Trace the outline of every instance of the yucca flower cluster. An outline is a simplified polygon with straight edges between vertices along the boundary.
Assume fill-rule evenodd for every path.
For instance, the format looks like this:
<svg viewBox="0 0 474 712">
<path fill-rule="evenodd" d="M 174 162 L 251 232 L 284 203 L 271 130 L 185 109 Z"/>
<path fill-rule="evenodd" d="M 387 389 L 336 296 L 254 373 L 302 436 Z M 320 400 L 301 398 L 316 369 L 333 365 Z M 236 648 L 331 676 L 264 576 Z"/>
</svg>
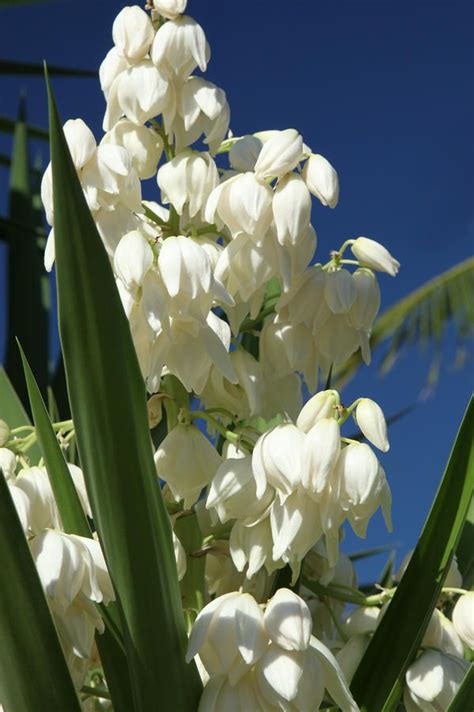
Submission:
<svg viewBox="0 0 474 712">
<path fill-rule="evenodd" d="M 370 334 L 381 303 L 377 272 L 395 276 L 400 264 L 381 244 L 364 236 L 346 240 L 324 260 L 316 263 L 317 234 L 312 222 L 320 206 L 336 208 L 340 191 L 337 172 L 327 159 L 310 148 L 296 129 L 265 130 L 239 137 L 230 132 L 230 110 L 224 90 L 203 77 L 211 58 L 204 30 L 186 11 L 186 0 L 155 0 L 144 8 L 129 5 L 119 12 L 112 27 L 113 46 L 99 69 L 106 106 L 100 142 L 79 117 L 65 122 L 64 132 L 83 192 L 109 258 L 147 389 L 150 430 L 161 425 L 164 410 L 172 404 L 176 418 L 155 449 L 156 487 L 161 489 L 173 528 L 183 516 L 196 515 L 202 540 L 195 551 L 186 551 L 173 531 L 175 557 L 180 581 L 194 557 L 205 557 L 206 588 L 199 608 L 185 608 L 189 636 L 188 661 L 195 659 L 204 684 L 200 712 L 314 711 L 324 703 L 348 712 L 358 711 L 348 685 L 394 590 L 384 589 L 373 607 L 359 607 L 346 614 L 344 602 L 316 595 L 311 583 L 354 591 L 357 582 L 351 560 L 339 551 L 345 522 L 362 538 L 379 507 L 391 531 L 391 494 L 385 471 L 373 447 L 383 454 L 390 448 L 383 409 L 372 399 L 362 397 L 347 405 L 326 378 L 357 351 L 370 364 Z M 6 478 L 45 591 L 77 689 L 100 662 L 93 636 L 104 628 L 101 607 L 116 597 L 99 541 L 64 533 L 45 466 L 31 466 L 18 447 L 22 435 L 0 422 L 0 466 Z M 472 592 L 458 598 L 450 619 L 442 612 L 447 598 L 440 599 L 418 656 L 406 674 L 405 705 L 407 710 L 446 710 L 466 670 L 465 651 L 474 646 Z M 42 181 L 42 197 L 50 230 L 44 264 L 51 271 L 55 259 L 52 169 L 48 165 Z M 92 518 L 82 470 L 70 464 L 70 472 L 86 517 Z M 73 422 L 58 426 L 66 453 Z M 350 417 L 361 433 L 357 440 L 342 429 Z M 83 709 L 94 710 L 99 703 L 87 700 Z M 460 593 L 461 582 L 446 583 Z"/>
</svg>

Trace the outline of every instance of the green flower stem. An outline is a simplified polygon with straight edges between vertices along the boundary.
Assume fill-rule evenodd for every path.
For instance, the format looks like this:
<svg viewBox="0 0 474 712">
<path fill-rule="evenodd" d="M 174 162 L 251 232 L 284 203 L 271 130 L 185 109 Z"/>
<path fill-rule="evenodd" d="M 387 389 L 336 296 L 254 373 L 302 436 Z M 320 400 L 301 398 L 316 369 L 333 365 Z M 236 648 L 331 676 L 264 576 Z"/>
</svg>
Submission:
<svg viewBox="0 0 474 712">
<path fill-rule="evenodd" d="M 81 689 L 82 693 L 88 696 L 92 696 L 105 699 L 111 699 L 110 692 L 106 688 L 102 687 L 94 686 L 84 685 Z"/>
<path fill-rule="evenodd" d="M 240 330 L 242 332 L 246 331 L 250 331 L 268 316 L 272 315 L 275 311 L 275 307 L 278 301 L 279 297 L 270 299 L 255 319 L 248 319 L 244 320 Z"/>
<path fill-rule="evenodd" d="M 314 593 L 320 597 L 326 597 L 361 606 L 369 607 L 382 605 L 388 600 L 392 598 L 396 590 L 396 587 L 384 590 L 379 594 L 365 596 L 356 589 L 338 584 L 331 584 L 325 586 L 315 581 L 310 580 L 306 577 L 303 577 L 303 585 Z M 442 593 L 466 594 L 466 590 L 459 588 L 446 587 L 442 589 Z"/>
<path fill-rule="evenodd" d="M 253 445 L 244 439 L 243 439 L 241 435 L 232 431 L 226 429 L 220 422 L 207 412 L 203 411 L 189 411 L 185 414 L 191 420 L 198 419 L 202 419 L 209 423 L 212 427 L 228 441 L 238 446 L 243 446 L 251 452 L 253 449 Z"/>
<path fill-rule="evenodd" d="M 357 406 L 362 399 L 363 398 L 358 398 L 348 407 L 344 409 L 343 413 L 339 419 L 337 421 L 340 426 L 345 423 Z"/>
<path fill-rule="evenodd" d="M 395 589 L 391 589 L 375 595 L 365 596 L 354 589 L 343 590 L 336 586 L 324 586 L 318 582 L 309 580 L 307 577 L 303 577 L 303 585 L 317 595 L 331 598 L 345 602 L 368 607 L 381 605 L 393 596 Z"/>
<path fill-rule="evenodd" d="M 202 547 L 202 536 L 196 514 L 195 512 L 187 512 L 175 519 L 174 530 L 186 553 L 187 563 L 186 573 L 180 583 L 182 602 L 188 634 L 198 614 L 204 605 L 205 577 L 205 557 L 197 557 L 192 555 Z"/>
<path fill-rule="evenodd" d="M 344 631 L 338 618 L 338 617 L 333 610 L 329 602 L 323 602 L 328 611 L 332 619 L 336 629 L 341 639 L 345 642 L 349 639 L 347 635 Z"/>
</svg>

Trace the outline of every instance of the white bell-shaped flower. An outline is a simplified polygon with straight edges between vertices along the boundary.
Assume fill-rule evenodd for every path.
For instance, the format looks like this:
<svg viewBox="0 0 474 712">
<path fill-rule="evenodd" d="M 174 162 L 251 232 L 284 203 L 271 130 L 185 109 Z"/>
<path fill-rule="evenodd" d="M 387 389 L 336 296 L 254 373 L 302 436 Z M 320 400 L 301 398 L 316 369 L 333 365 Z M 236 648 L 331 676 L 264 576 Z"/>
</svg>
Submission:
<svg viewBox="0 0 474 712">
<path fill-rule="evenodd" d="M 107 144 L 100 144 L 92 158 L 82 170 L 81 181 L 86 199 L 91 210 L 97 211 L 103 208 L 109 211 L 120 202 L 130 210 L 141 211 L 141 186 L 137 175 L 132 166 L 130 155 L 125 148 L 117 145 Z"/>
<path fill-rule="evenodd" d="M 193 71 L 197 67 L 205 73 L 210 56 L 210 50 L 202 27 L 189 16 L 182 15 L 163 24 L 156 33 L 151 50 L 151 58 L 156 67 L 168 77 L 176 76 L 182 80 L 187 78 Z"/>
<path fill-rule="evenodd" d="M 224 91 L 211 82 L 201 77 L 191 76 L 178 88 L 177 105 L 177 114 L 170 128 L 176 144 L 176 150 L 180 151 L 189 146 L 204 135 L 204 141 L 212 152 L 217 150 L 227 133 L 230 119 L 230 109 Z"/>
<path fill-rule="evenodd" d="M 447 710 L 451 702 L 455 696 L 461 684 L 469 665 L 465 660 L 432 650 L 425 650 L 408 669 L 405 676 L 406 684 L 404 695 L 404 702 L 408 712 L 415 712 L 420 709 L 424 712 L 435 712 Z"/>
<path fill-rule="evenodd" d="M 143 284 L 144 279 L 147 272 L 153 264 L 153 252 L 144 235 L 139 230 L 135 230 L 128 233 L 121 238 L 114 255 L 114 269 L 116 274 L 122 281 L 128 290 L 134 291 Z"/>
<path fill-rule="evenodd" d="M 206 319 L 212 304 L 213 295 L 212 291 L 214 282 L 211 263 L 206 251 L 196 243 L 183 236 L 174 236 L 166 239 L 161 248 L 158 259 L 158 263 L 163 282 L 168 293 L 171 298 L 170 313 L 187 318 Z"/>
<path fill-rule="evenodd" d="M 256 162 L 254 170 L 256 175 L 259 180 L 263 180 L 270 177 L 280 177 L 293 170 L 301 160 L 303 155 L 303 141 L 301 135 L 294 129 L 288 129 L 276 132 L 265 142 Z"/>
<path fill-rule="evenodd" d="M 300 490 L 296 490 L 282 502 L 277 498 L 271 506 L 270 519 L 273 542 L 274 542 L 272 556 L 274 561 L 282 561 L 289 564 L 292 570 L 292 581 L 294 585 L 299 575 L 302 560 L 308 552 L 317 542 L 323 534 L 319 505 L 309 496 Z"/>
<path fill-rule="evenodd" d="M 172 204 L 179 215 L 183 215 L 185 204 L 190 218 L 194 218 L 205 205 L 210 194 L 219 182 L 218 172 L 214 161 L 209 154 L 186 149 L 170 161 L 161 166 L 158 172 L 157 179 L 161 192 L 162 202 Z"/>
<path fill-rule="evenodd" d="M 28 497 L 30 504 L 29 528 L 34 534 L 38 534 L 43 530 L 47 528 L 60 528 L 60 521 L 59 514 L 54 496 L 47 472 L 45 467 L 34 467 L 21 469 L 15 480 L 15 487 L 23 490 Z"/>
<path fill-rule="evenodd" d="M 247 135 L 235 142 L 229 152 L 229 162 L 232 168 L 238 171 L 243 172 L 254 171 L 255 165 L 263 146 L 263 142 L 255 136 L 251 135 Z"/>
<path fill-rule="evenodd" d="M 0 450 L 0 467 L 6 480 L 14 480 L 15 473 L 17 461 L 16 460 L 16 455 L 12 451 L 7 448 L 1 447 Z"/>
<path fill-rule="evenodd" d="M 246 568 L 246 578 L 251 579 L 265 566 L 268 572 L 272 572 L 275 567 L 272 561 L 272 536 L 269 518 L 267 517 L 257 523 L 250 526 L 245 526 L 241 520 L 237 520 L 233 526 L 229 538 L 229 551 L 234 565 L 238 572 L 243 572 Z"/>
<path fill-rule="evenodd" d="M 303 172 L 303 176 L 310 192 L 318 198 L 323 205 L 332 208 L 336 208 L 339 198 L 339 182 L 337 173 L 333 167 L 326 158 L 319 154 L 312 154 L 304 166 Z"/>
<path fill-rule="evenodd" d="M 390 511 L 391 507 L 391 496 L 384 472 L 374 453 L 369 446 L 363 443 L 349 443 L 341 452 L 334 472 L 335 480 L 339 489 L 339 501 L 342 509 L 349 512 L 349 520 L 360 536 L 364 536 L 366 527 L 369 519 L 380 505 L 388 528 L 391 529 Z"/>
<path fill-rule="evenodd" d="M 197 394 L 202 393 L 208 379 L 212 365 L 216 366 L 231 383 L 237 383 L 237 378 L 229 357 L 229 351 L 231 335 L 229 325 L 210 311 L 205 321 L 176 318 L 171 321 L 169 330 L 160 332 L 152 347 L 148 367 L 147 384 L 149 392 L 153 393 L 159 390 L 162 369 L 165 364 L 169 372 L 177 376 L 188 391 L 193 391 Z M 193 359 L 189 358 L 189 353 L 193 353 Z"/>
<path fill-rule="evenodd" d="M 335 314 L 347 313 L 351 308 L 357 296 L 357 290 L 351 273 L 344 269 L 340 269 L 333 272 L 329 272 L 326 277 L 325 289 L 324 294 L 326 302 L 330 310 Z"/>
<path fill-rule="evenodd" d="M 233 177 L 216 187 L 208 199 L 205 214 L 205 220 L 211 224 L 217 221 L 218 225 L 226 224 L 234 238 L 242 234 L 258 237 L 263 237 L 270 225 L 272 218 L 272 190 L 268 185 L 259 182 L 253 173 L 247 172 Z"/>
<path fill-rule="evenodd" d="M 462 642 L 453 624 L 440 610 L 435 608 L 433 611 L 431 618 L 422 641 L 422 647 L 435 648 L 442 652 L 464 658 L 464 650 Z"/>
<path fill-rule="evenodd" d="M 359 237 L 351 244 L 351 249 L 357 260 L 364 266 L 376 271 L 384 272 L 392 276 L 396 276 L 400 268 L 400 264 L 389 252 L 383 245 L 371 239 L 364 237 Z"/>
<path fill-rule="evenodd" d="M 306 433 L 310 431 L 317 422 L 323 419 L 332 418 L 336 412 L 336 408 L 339 403 L 339 397 L 337 392 L 333 390 L 326 390 L 318 393 L 308 400 L 300 412 L 297 419 L 296 424 L 299 429 Z"/>
<path fill-rule="evenodd" d="M 357 405 L 354 416 L 358 426 L 365 437 L 374 445 L 383 452 L 389 451 L 389 444 L 387 434 L 387 424 L 382 410 L 376 402 L 368 398 L 362 398 Z"/>
<path fill-rule="evenodd" d="M 123 115 L 132 122 L 141 125 L 162 113 L 166 128 L 171 124 L 176 110 L 176 99 L 173 86 L 147 58 L 127 68 L 117 76 L 109 90 L 107 108 L 103 123 L 104 131 L 110 131 Z"/>
<path fill-rule="evenodd" d="M 291 173 L 283 178 L 278 184 L 274 193 L 272 205 L 278 240 L 281 245 L 296 244 L 299 239 L 307 233 L 310 224 L 311 206 L 311 198 L 304 181 L 299 174 Z"/>
<path fill-rule="evenodd" d="M 317 421 L 313 427 L 307 432 L 304 444 L 302 486 L 312 495 L 318 498 L 326 488 L 328 480 L 336 464 L 341 450 L 340 429 L 338 424 L 334 418 L 324 418 Z"/>
<path fill-rule="evenodd" d="M 112 28 L 112 35 L 114 43 L 120 54 L 128 60 L 134 62 L 143 59 L 148 53 L 155 36 L 154 28 L 149 16 L 138 5 L 133 6 L 125 6 L 119 13 L 115 19 Z"/>
<path fill-rule="evenodd" d="M 277 591 L 267 604 L 264 616 L 264 622 L 266 630 L 272 642 L 286 650 L 305 650 L 309 647 L 312 629 L 312 620 L 310 611 L 306 603 L 299 596 L 289 589 L 282 588 Z"/>
<path fill-rule="evenodd" d="M 470 649 L 474 649 L 474 592 L 471 591 L 459 597 L 457 601 L 452 614 L 452 621 L 457 634 Z"/>
<path fill-rule="evenodd" d="M 277 490 L 282 501 L 295 490 L 301 483 L 302 466 L 301 462 L 304 444 L 304 434 L 293 424 L 288 423 L 279 426 L 263 434 L 256 443 L 252 458 L 252 466 L 256 484 L 256 495 L 259 499 L 263 497 L 268 484 Z"/>
<path fill-rule="evenodd" d="M 154 456 L 156 466 L 159 477 L 167 483 L 176 501 L 184 499 L 185 507 L 190 507 L 198 498 L 201 491 L 213 478 L 220 463 L 221 458 L 209 441 L 194 425 L 188 425 L 178 424 L 169 432 L 160 444 Z"/>
<path fill-rule="evenodd" d="M 272 488 L 268 486 L 261 500 L 256 498 L 256 485 L 252 468 L 252 456 L 246 456 L 238 458 L 230 458 L 223 461 L 219 466 L 210 486 L 206 504 L 206 508 L 215 508 L 219 518 L 223 523 L 232 519 L 238 519 L 247 524 L 251 524 L 259 520 L 271 503 L 275 494 Z"/>
<path fill-rule="evenodd" d="M 352 279 L 356 289 L 356 296 L 354 301 L 347 316 L 350 324 L 355 328 L 364 330 L 370 332 L 380 307 L 380 291 L 376 277 L 370 269 L 357 269 L 352 275 Z"/>
<path fill-rule="evenodd" d="M 168 19 L 174 19 L 184 12 L 187 4 L 187 0 L 152 0 L 153 6 L 159 13 L 159 14 Z"/>
<path fill-rule="evenodd" d="M 101 87 L 106 99 L 115 80 L 122 72 L 128 68 L 129 64 L 124 56 L 123 56 L 115 46 L 109 50 L 99 68 L 99 76 Z"/>
<path fill-rule="evenodd" d="M 227 594 L 216 599 L 203 608 L 197 617 L 190 635 L 186 660 L 190 661 L 198 654 L 206 670 L 211 677 L 227 673 L 230 684 L 235 685 L 263 655 L 268 645 L 268 636 L 265 630 L 263 614 L 255 599 L 249 594 L 241 594 L 236 592 Z"/>
<path fill-rule="evenodd" d="M 121 119 L 114 126 L 103 138 L 101 144 L 109 143 L 122 146 L 127 150 L 131 157 L 132 165 L 140 179 L 148 179 L 155 175 L 158 163 L 161 157 L 163 149 L 163 141 L 156 131 L 145 126 L 138 125 L 126 119 Z"/>
</svg>

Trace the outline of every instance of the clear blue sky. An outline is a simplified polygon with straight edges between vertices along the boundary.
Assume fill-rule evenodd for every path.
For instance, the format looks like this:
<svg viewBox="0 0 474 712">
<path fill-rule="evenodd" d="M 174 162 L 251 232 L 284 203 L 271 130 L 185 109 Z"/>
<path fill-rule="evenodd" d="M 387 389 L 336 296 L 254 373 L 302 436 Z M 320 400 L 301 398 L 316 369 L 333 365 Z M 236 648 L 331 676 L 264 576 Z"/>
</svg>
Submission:
<svg viewBox="0 0 474 712">
<path fill-rule="evenodd" d="M 226 89 L 232 112 L 231 127 L 236 135 L 264 129 L 296 127 L 314 150 L 326 156 L 339 171 L 342 199 L 334 212 L 317 205 L 312 219 L 319 236 L 318 260 L 348 237 L 364 235 L 384 243 L 403 264 L 398 278 L 381 277 L 383 309 L 428 279 L 472 253 L 474 238 L 472 143 L 473 10 L 469 0 L 336 0 L 327 3 L 310 0 L 188 0 L 188 12 L 204 26 L 213 53 L 206 77 Z M 378 515 L 369 528 L 367 546 L 392 541 L 401 542 L 400 555 L 414 545 L 433 497 L 473 383 L 472 366 L 458 373 L 452 370 L 452 353 L 448 353 L 435 394 L 390 430 L 392 449 L 382 459 L 393 491 L 395 535 L 388 538 Z M 0 9 L 1 57 L 96 69 L 111 45 L 111 24 L 122 3 L 110 0 L 58 0 L 49 4 Z M 346 402 L 361 394 L 375 398 L 388 415 L 417 400 L 424 385 L 430 358 L 408 351 L 385 380 L 378 377 L 374 368 L 362 370 L 345 392 Z M 87 79 L 55 79 L 54 84 L 62 118 L 82 117 L 100 137 L 104 105 L 98 81 Z M 0 78 L 0 113 L 14 115 L 20 87 L 27 87 L 30 121 L 47 125 L 46 98 L 42 79 Z M 361 568 L 364 580 L 384 565 L 382 557 Z M 350 552 L 365 545 L 351 536 L 345 548 Z M 10 139 L 0 135 L 0 153 L 10 150 Z M 5 196 L 6 172 L 1 169 L 1 195 Z M 0 284 L 4 284 L 4 256 L 1 252 Z M 157 199 L 152 185 L 148 197 Z"/>
</svg>

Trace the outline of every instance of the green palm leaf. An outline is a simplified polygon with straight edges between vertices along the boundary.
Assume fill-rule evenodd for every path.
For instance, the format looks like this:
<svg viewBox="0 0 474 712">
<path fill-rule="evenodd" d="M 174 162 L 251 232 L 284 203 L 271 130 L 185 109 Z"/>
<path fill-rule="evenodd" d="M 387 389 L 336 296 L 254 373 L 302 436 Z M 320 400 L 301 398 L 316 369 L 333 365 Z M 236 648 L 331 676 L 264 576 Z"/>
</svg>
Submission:
<svg viewBox="0 0 474 712">
<path fill-rule="evenodd" d="M 458 348 L 458 360 L 461 360 L 465 351 L 465 342 L 474 336 L 474 302 L 472 295 L 474 288 L 474 256 L 458 264 L 421 286 L 388 309 L 376 320 L 371 337 L 371 347 L 374 352 L 385 344 L 385 350 L 380 367 L 383 374 L 387 373 L 392 367 L 403 349 L 418 343 L 422 348 L 433 347 L 434 353 L 428 379 L 430 386 L 437 380 L 441 360 L 443 341 L 446 329 L 450 324 L 454 327 Z M 362 362 L 359 352 L 337 370 L 336 379 L 339 385 L 346 383 L 356 373 Z"/>
</svg>

